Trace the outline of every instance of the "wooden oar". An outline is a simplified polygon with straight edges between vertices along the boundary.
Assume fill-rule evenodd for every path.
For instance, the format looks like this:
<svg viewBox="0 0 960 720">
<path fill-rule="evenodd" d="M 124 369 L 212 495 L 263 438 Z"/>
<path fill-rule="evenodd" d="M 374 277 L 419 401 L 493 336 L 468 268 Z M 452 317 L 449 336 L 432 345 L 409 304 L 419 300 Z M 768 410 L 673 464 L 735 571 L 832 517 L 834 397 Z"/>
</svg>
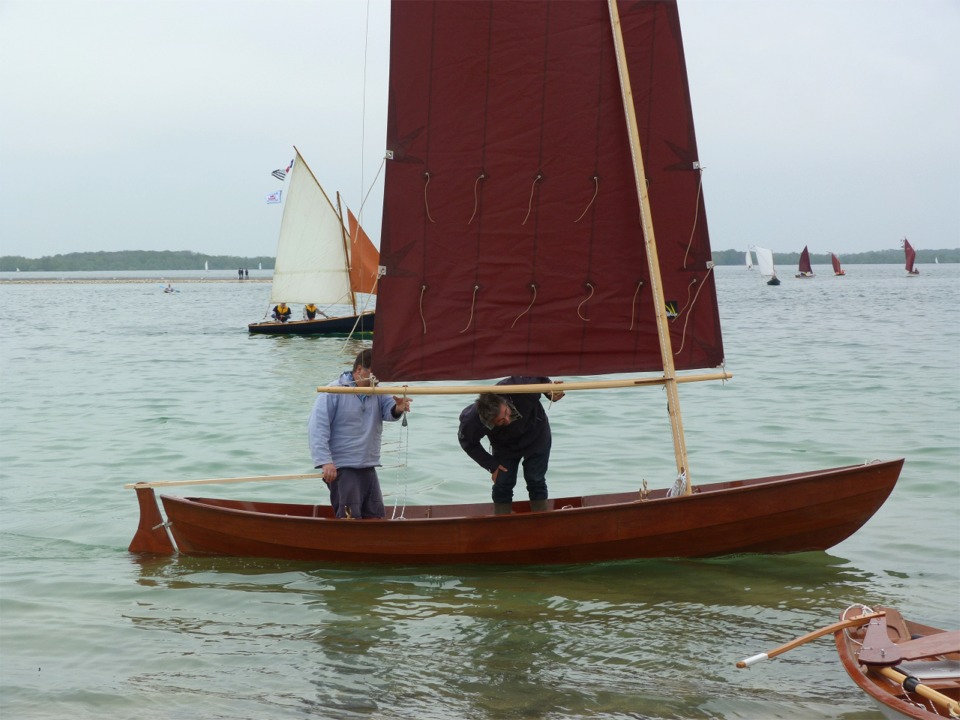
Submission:
<svg viewBox="0 0 960 720">
<path fill-rule="evenodd" d="M 960 702 L 954 700 L 946 695 L 923 684 L 917 678 L 904 674 L 895 668 L 886 667 L 882 668 L 875 668 L 879 673 L 899 684 L 907 691 L 917 694 L 948 710 L 951 717 L 960 717 Z"/>
<path fill-rule="evenodd" d="M 132 483 L 125 484 L 123 488 L 128 489 L 165 487 L 209 484 L 218 484 L 290 480 L 311 479 L 323 478 L 322 473 L 312 473 L 310 474 L 301 474 L 266 476 L 259 476 L 186 480 L 160 481 Z"/>
<path fill-rule="evenodd" d="M 764 660 L 770 659 L 825 635 L 830 634 L 842 629 L 864 625 L 874 618 L 885 616 L 885 611 L 862 615 L 847 620 L 839 621 L 823 628 L 811 632 L 770 651 L 753 656 L 737 662 L 735 667 L 746 668 Z"/>
<path fill-rule="evenodd" d="M 344 386 L 319 386 L 316 391 L 338 394 L 392 395 L 453 395 L 487 393 L 507 393 L 512 394 L 529 393 L 547 393 L 559 390 L 565 391 L 627 388 L 654 385 L 663 385 L 669 381 L 663 377 L 640 378 L 585 381 L 564 381 L 560 383 L 542 383 L 519 385 L 488 385 L 432 386 L 426 385 L 413 387 L 404 385 L 366 387 Z M 734 376 L 726 371 L 718 373 L 676 376 L 675 381 L 681 383 L 730 379 Z"/>
</svg>

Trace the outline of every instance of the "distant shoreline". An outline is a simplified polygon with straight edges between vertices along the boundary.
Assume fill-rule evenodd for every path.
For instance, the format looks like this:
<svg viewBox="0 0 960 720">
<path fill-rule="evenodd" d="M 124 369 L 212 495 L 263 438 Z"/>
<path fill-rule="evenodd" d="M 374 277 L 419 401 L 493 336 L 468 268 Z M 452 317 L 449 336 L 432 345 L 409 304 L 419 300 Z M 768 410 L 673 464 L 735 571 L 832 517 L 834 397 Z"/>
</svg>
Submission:
<svg viewBox="0 0 960 720">
<path fill-rule="evenodd" d="M 248 283 L 271 283 L 273 278 L 254 278 L 239 280 L 235 278 L 199 278 L 183 277 L 173 278 L 151 277 L 111 278 L 91 278 L 12 278 L 8 279 L 0 278 L 0 285 L 9 284 L 13 285 L 56 284 L 166 284 L 223 283 L 243 284 Z"/>
</svg>

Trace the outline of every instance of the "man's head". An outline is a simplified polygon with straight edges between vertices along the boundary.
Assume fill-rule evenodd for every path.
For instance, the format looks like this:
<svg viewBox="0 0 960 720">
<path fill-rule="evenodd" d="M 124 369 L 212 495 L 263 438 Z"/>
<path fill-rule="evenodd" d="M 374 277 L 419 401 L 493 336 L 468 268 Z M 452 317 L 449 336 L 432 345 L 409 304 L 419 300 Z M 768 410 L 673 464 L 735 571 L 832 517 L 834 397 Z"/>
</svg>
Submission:
<svg viewBox="0 0 960 720">
<path fill-rule="evenodd" d="M 353 377 L 358 387 L 369 387 L 375 383 L 375 379 L 371 372 L 372 356 L 372 351 L 369 349 L 364 349 L 356 357 L 353 368 Z"/>
<path fill-rule="evenodd" d="M 482 393 L 475 402 L 479 417 L 484 426 L 490 429 L 494 427 L 508 425 L 521 417 L 517 410 L 507 398 L 493 393 Z"/>
</svg>

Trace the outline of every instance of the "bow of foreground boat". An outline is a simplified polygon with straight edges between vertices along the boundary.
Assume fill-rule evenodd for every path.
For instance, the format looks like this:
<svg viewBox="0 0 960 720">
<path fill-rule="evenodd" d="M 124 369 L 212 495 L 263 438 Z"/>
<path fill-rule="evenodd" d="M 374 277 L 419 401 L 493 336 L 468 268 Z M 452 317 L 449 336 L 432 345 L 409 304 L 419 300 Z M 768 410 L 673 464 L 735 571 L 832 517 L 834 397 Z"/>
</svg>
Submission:
<svg viewBox="0 0 960 720">
<path fill-rule="evenodd" d="M 166 522 L 161 515 L 152 484 L 136 484 L 141 513 L 140 526 L 129 548 L 132 552 L 210 554 L 353 563 L 420 564 L 536 564 L 583 563 L 638 558 L 703 557 L 744 553 L 780 553 L 827 549 L 850 536 L 872 516 L 889 495 L 898 479 L 903 459 L 809 472 L 697 486 L 692 494 L 673 497 L 661 490 L 550 499 L 546 512 L 530 512 L 529 503 L 517 502 L 515 514 L 496 516 L 490 503 L 399 507 L 391 519 L 356 521 L 335 519 L 326 505 L 303 505 L 161 496 Z"/>
</svg>

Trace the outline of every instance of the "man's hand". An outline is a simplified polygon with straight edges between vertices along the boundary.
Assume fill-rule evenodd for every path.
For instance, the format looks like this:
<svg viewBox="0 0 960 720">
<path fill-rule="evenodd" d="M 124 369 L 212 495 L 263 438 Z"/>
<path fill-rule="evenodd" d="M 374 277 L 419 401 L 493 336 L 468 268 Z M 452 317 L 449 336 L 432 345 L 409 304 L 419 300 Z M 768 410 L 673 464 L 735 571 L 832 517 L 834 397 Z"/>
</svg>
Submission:
<svg viewBox="0 0 960 720">
<path fill-rule="evenodd" d="M 565 396 L 565 392 L 558 390 L 554 391 L 550 391 L 549 395 L 551 402 L 555 402 L 561 399 Z M 554 384 L 562 384 L 563 381 L 554 381 L 553 385 Z"/>
<path fill-rule="evenodd" d="M 327 463 L 322 466 L 322 478 L 324 482 L 328 484 L 334 481 L 337 475 L 337 469 L 334 463 Z"/>
<path fill-rule="evenodd" d="M 412 403 L 412 399 L 408 397 L 396 396 L 392 396 L 395 402 L 395 406 L 393 410 L 394 417 L 399 417 L 405 412 L 410 412 L 410 407 Z"/>
<path fill-rule="evenodd" d="M 500 465 L 492 472 L 491 477 L 492 483 L 495 483 L 498 476 L 501 471 L 507 472 L 507 468 L 501 465 Z"/>
</svg>

